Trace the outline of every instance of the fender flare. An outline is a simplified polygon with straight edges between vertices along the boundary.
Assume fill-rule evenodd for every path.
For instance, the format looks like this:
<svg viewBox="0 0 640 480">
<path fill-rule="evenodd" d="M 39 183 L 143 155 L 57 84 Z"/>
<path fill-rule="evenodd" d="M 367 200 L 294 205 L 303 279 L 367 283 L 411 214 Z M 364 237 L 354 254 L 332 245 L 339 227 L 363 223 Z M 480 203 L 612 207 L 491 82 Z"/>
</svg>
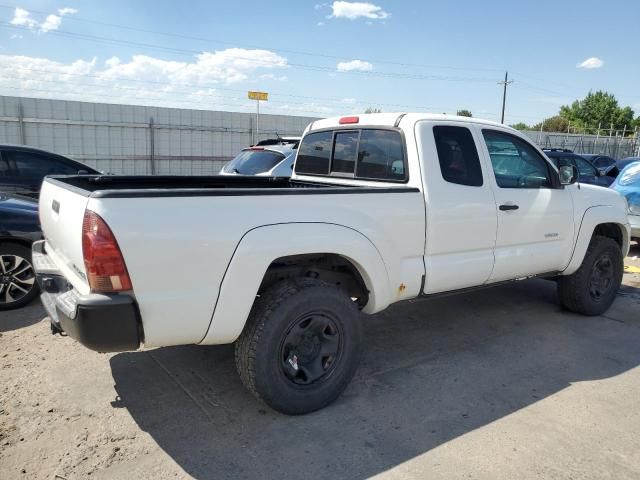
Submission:
<svg viewBox="0 0 640 480">
<path fill-rule="evenodd" d="M 390 302 L 389 275 L 381 254 L 370 239 L 355 229 L 341 225 L 328 223 L 285 223 L 257 227 L 245 233 L 239 242 L 230 260 L 222 280 L 210 324 L 200 344 L 225 344 L 235 341 L 243 329 L 266 271 L 273 261 L 282 257 L 301 254 L 328 253 L 340 255 L 351 262 L 359 272 L 369 292 L 369 300 L 363 311 L 368 314 L 383 310 Z"/>
<path fill-rule="evenodd" d="M 626 214 L 617 207 L 609 206 L 596 206 L 588 208 L 583 215 L 571 258 L 566 268 L 562 271 L 562 275 L 569 275 L 575 272 L 581 265 L 594 231 L 598 224 L 612 223 L 615 224 L 620 228 L 622 237 L 622 252 L 623 256 L 627 255 L 629 249 L 630 235 L 630 228 Z"/>
</svg>

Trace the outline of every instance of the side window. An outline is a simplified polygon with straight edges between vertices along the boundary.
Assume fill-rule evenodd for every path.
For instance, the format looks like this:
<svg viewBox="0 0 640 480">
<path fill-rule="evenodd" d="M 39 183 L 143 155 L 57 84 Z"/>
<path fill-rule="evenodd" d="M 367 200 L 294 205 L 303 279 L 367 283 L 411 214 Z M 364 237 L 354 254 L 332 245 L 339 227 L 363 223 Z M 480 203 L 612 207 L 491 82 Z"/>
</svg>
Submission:
<svg viewBox="0 0 640 480">
<path fill-rule="evenodd" d="M 523 140 L 515 136 L 494 130 L 483 130 L 483 134 L 490 156 L 497 184 L 502 188 L 550 188 L 552 185 L 548 163 L 539 154 L 533 147 Z"/>
<path fill-rule="evenodd" d="M 0 156 L 0 177 L 6 177 L 11 176 L 13 175 L 12 170 L 9 163 L 7 158 L 4 156 Z"/>
<path fill-rule="evenodd" d="M 581 157 L 577 156 L 574 159 L 580 175 L 583 176 L 598 176 L 595 167 Z"/>
<path fill-rule="evenodd" d="M 307 174 L 328 174 L 332 147 L 332 131 L 313 133 L 306 135 L 299 148 L 296 165 L 296 173 Z"/>
<path fill-rule="evenodd" d="M 354 174 L 356 157 L 358 147 L 358 143 L 359 131 L 348 131 L 346 132 L 336 132 L 334 142 L 333 160 L 331 166 L 331 172 Z"/>
<path fill-rule="evenodd" d="M 3 157 L 13 164 L 19 176 L 30 178 L 42 178 L 47 175 L 66 174 L 77 174 L 77 169 L 70 165 L 67 165 L 57 159 L 33 153 L 20 151 L 7 151 L 3 153 Z"/>
<path fill-rule="evenodd" d="M 406 179 L 404 152 L 403 147 L 402 138 L 399 132 L 390 130 L 365 129 L 361 131 L 356 172 L 356 177 L 361 178 L 397 181 L 402 181 Z"/>
<path fill-rule="evenodd" d="M 471 133 L 468 128 L 452 126 L 435 126 L 433 130 L 442 176 L 448 182 L 462 185 L 473 186 L 482 186 L 483 182 L 481 167 L 476 147 Z"/>
</svg>

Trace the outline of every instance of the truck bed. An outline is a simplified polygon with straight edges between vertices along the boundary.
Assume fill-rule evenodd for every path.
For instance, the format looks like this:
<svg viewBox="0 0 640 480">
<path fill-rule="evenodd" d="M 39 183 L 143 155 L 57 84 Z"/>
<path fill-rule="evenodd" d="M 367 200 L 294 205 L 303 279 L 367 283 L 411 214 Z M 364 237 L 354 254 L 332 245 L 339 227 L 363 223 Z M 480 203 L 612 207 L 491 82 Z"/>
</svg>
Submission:
<svg viewBox="0 0 640 480">
<path fill-rule="evenodd" d="M 298 194 L 321 193 L 333 194 L 397 192 L 401 190 L 419 191 L 414 188 L 408 188 L 402 185 L 391 187 L 387 186 L 375 187 L 306 182 L 298 181 L 283 177 L 231 176 L 100 176 L 75 175 L 71 176 L 58 176 L 46 177 L 48 181 L 85 196 L 96 198 L 172 197 L 183 196 L 220 196 Z"/>
</svg>

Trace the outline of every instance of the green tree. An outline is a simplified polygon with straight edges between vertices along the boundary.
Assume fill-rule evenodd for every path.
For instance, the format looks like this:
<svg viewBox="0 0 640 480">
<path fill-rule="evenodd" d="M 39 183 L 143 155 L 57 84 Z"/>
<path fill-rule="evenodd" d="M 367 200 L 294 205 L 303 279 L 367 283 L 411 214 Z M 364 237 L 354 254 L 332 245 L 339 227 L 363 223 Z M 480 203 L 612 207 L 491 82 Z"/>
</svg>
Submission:
<svg viewBox="0 0 640 480">
<path fill-rule="evenodd" d="M 378 113 L 382 113 L 382 110 L 378 108 L 372 107 L 368 107 L 364 112 L 365 114 Z"/>
<path fill-rule="evenodd" d="M 517 130 L 529 130 L 532 128 L 526 124 L 522 122 L 521 122 L 511 125 L 511 127 Z"/>
<path fill-rule="evenodd" d="M 472 117 L 473 116 L 471 111 L 466 109 L 461 109 L 463 110 L 458 110 L 456 114 L 458 116 L 468 117 Z"/>
<path fill-rule="evenodd" d="M 560 116 L 570 122 L 572 126 L 589 128 L 590 130 L 597 129 L 599 125 L 603 128 L 611 128 L 612 123 L 614 129 L 630 128 L 634 120 L 634 113 L 631 107 L 620 107 L 617 100 L 613 94 L 601 91 L 591 92 L 583 99 L 574 101 L 570 106 L 566 105 L 560 107 Z"/>
<path fill-rule="evenodd" d="M 531 128 L 535 130 L 540 130 L 541 126 L 543 131 L 548 132 L 567 132 L 569 125 L 569 120 L 559 115 L 546 119 L 542 123 L 538 123 Z"/>
</svg>

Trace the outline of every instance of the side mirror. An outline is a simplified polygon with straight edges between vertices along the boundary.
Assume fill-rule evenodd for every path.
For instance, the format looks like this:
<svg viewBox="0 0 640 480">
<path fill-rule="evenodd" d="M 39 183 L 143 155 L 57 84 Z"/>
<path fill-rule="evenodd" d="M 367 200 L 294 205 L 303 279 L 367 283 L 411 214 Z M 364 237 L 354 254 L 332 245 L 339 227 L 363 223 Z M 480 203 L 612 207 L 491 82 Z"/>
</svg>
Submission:
<svg viewBox="0 0 640 480">
<path fill-rule="evenodd" d="M 563 185 L 570 185 L 576 183 L 579 177 L 579 171 L 575 165 L 564 165 L 559 167 L 559 173 L 560 183 Z"/>
</svg>

